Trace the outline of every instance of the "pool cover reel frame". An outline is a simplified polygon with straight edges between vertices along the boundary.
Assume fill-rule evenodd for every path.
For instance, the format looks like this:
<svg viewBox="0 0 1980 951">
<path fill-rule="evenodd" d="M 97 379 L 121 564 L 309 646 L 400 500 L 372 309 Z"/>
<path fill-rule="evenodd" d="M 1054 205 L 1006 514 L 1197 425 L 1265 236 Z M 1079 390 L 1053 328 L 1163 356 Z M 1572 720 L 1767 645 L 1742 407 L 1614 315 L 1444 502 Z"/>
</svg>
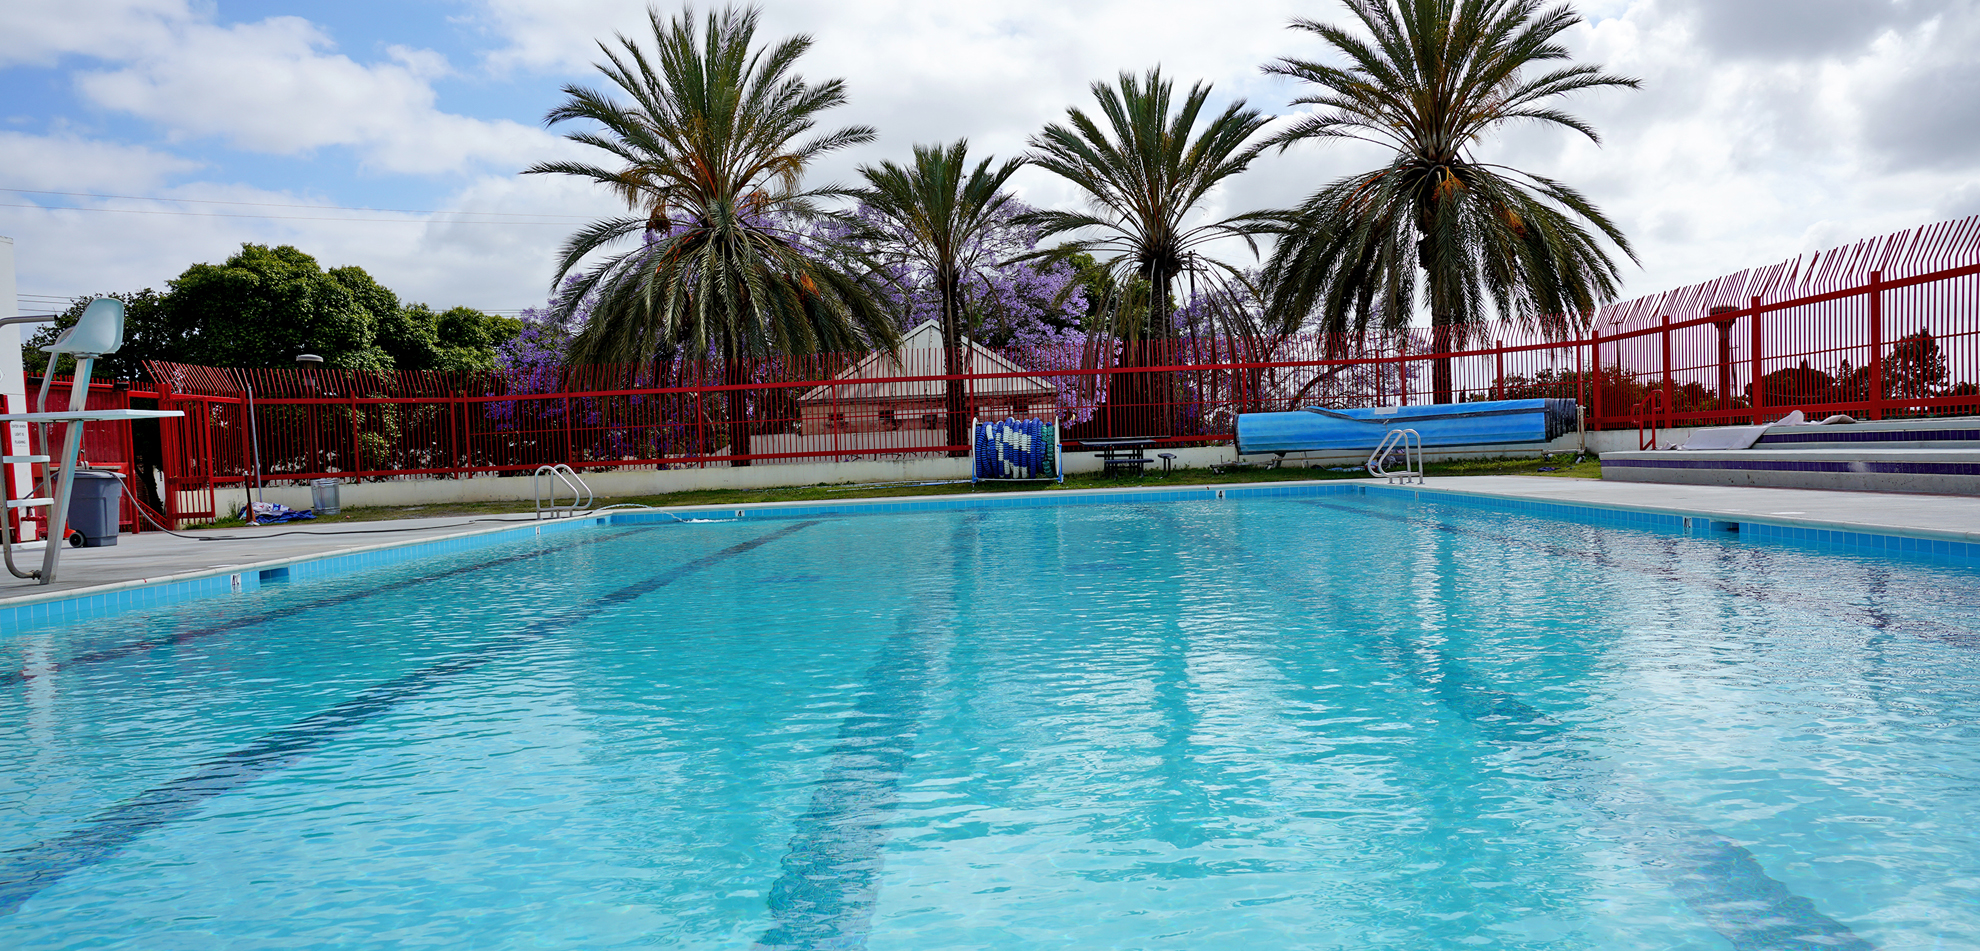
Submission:
<svg viewBox="0 0 1980 951">
<path fill-rule="evenodd" d="M 1058 422 L 1008 418 L 1002 421 L 973 420 L 971 427 L 972 459 L 972 482 L 1004 482 L 1065 481 Z"/>
</svg>

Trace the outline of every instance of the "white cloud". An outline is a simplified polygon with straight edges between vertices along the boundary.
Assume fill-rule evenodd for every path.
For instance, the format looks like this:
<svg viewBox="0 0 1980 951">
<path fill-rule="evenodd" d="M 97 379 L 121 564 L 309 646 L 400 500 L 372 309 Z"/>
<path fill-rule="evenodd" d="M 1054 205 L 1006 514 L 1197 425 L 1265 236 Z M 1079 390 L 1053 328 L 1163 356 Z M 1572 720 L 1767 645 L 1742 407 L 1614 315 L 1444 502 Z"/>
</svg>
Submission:
<svg viewBox="0 0 1980 951">
<path fill-rule="evenodd" d="M 194 172 L 204 167 L 201 162 L 135 145 L 86 139 L 69 134 L 39 135 L 0 131 L 0 166 L 10 187 L 62 191 L 115 191 L 126 194 L 154 189 L 174 177 Z"/>
<path fill-rule="evenodd" d="M 211 136 L 243 150 L 284 155 L 306 154 L 327 147 L 348 147 L 373 171 L 422 174 L 463 171 L 478 165 L 518 166 L 549 148 L 550 138 L 531 121 L 482 120 L 445 112 L 437 106 L 433 81 L 453 73 L 444 55 L 408 44 L 389 45 L 384 61 L 363 63 L 337 52 L 332 38 L 307 19 L 285 16 L 223 26 L 180 0 L 72 0 L 64 3 L 26 2 L 0 5 L 0 66 L 49 66 L 70 58 L 103 64 L 74 73 L 74 83 L 87 102 L 156 123 L 170 139 L 183 143 Z"/>
<path fill-rule="evenodd" d="M 0 67 L 21 65 L 52 66 L 66 56 L 117 57 L 168 41 L 172 26 L 192 19 L 185 0 L 16 0 L 0 5 Z"/>
<path fill-rule="evenodd" d="M 1980 44 L 1980 6 L 1973 0 L 1838 0 L 1824 17 L 1786 0 L 1596 0 L 1582 5 L 1593 21 L 1569 37 L 1579 57 L 1645 80 L 1644 91 L 1595 93 L 1569 104 L 1606 134 L 1601 148 L 1558 133 L 1519 129 L 1483 146 L 1483 155 L 1562 179 L 1586 192 L 1631 234 L 1645 266 L 1627 269 L 1627 294 L 1646 294 L 1833 243 L 1980 210 L 1980 78 L 1969 51 Z M 463 72 L 543 85 L 597 84 L 595 38 L 646 33 L 642 5 L 616 0 L 482 0 L 469 18 L 487 31 L 482 57 L 449 61 L 410 34 L 371 63 L 341 53 L 320 26 L 289 16 L 227 26 L 177 0 L 0 3 L 0 65 L 96 58 L 76 82 L 91 102 L 156 123 L 174 150 L 71 136 L 0 135 L 0 158 L 14 163 L 9 183 L 138 194 L 197 172 L 226 177 L 199 149 L 215 139 L 244 149 L 358 163 L 376 175 L 418 174 L 440 191 L 431 207 L 586 214 L 611 208 L 583 182 L 514 176 L 514 169 L 571 150 L 527 113 L 483 120 L 452 113 L 434 83 Z M 1217 5 L 1169 0 L 961 0 L 940 4 L 902 0 L 767 0 L 762 39 L 812 32 L 817 44 L 798 69 L 809 78 L 845 77 L 851 100 L 827 125 L 871 124 L 881 131 L 875 145 L 836 155 L 816 169 L 819 181 L 851 182 L 859 163 L 904 156 L 912 144 L 968 137 L 977 154 L 1016 155 L 1038 128 L 1091 101 L 1086 84 L 1160 63 L 1182 85 L 1202 78 L 1268 112 L 1285 113 L 1293 88 L 1257 70 L 1278 55 L 1319 55 L 1318 41 L 1283 28 L 1291 16 L 1342 17 L 1339 6 L 1292 0 Z M 0 226 L 22 238 L 23 289 L 77 291 L 157 284 L 196 260 L 220 260 L 245 240 L 295 242 L 330 264 L 361 264 L 411 300 L 511 308 L 540 300 L 564 228 L 155 218 L 107 230 L 96 217 L 7 209 Z M 1292 205 L 1322 183 L 1381 158 L 1356 148 L 1306 146 L 1266 158 L 1217 198 L 1219 212 Z M 310 200 L 310 183 L 269 191 L 214 182 L 171 192 L 185 197 L 264 196 L 245 200 Z M 1031 203 L 1067 206 L 1078 197 L 1048 174 L 1028 169 L 1016 184 Z"/>
<path fill-rule="evenodd" d="M 253 23 L 220 26 L 199 22 L 176 24 L 172 43 L 132 55 L 117 67 L 78 75 L 78 88 L 95 104 L 156 122 L 177 140 L 212 135 L 240 149 L 275 154 L 300 154 L 331 146 L 350 147 L 372 170 L 407 173 L 457 172 L 477 163 L 497 162 L 513 166 L 548 147 L 548 136 L 540 130 L 514 121 L 484 121 L 438 110 L 431 80 L 449 69 L 439 54 L 400 46 L 391 48 L 389 62 L 363 64 L 335 52 L 331 39 L 311 22 L 295 17 L 275 17 Z"/>
<path fill-rule="evenodd" d="M 222 261 L 246 242 L 296 245 L 327 266 L 360 265 L 408 301 L 509 310 L 540 303 L 547 295 L 554 249 L 581 221 L 544 222 L 524 216 L 601 216 L 615 212 L 609 201 L 578 182 L 545 177 L 490 174 L 470 179 L 436 205 L 439 214 L 380 211 L 346 212 L 290 207 L 329 204 L 323 197 L 305 191 L 285 192 L 218 183 L 199 183 L 143 190 L 160 198 L 192 201 L 71 199 L 67 203 L 94 210 L 0 208 L 0 233 L 15 237 L 22 293 L 67 295 L 163 286 L 192 263 Z M 120 187 L 112 177 L 91 179 L 88 188 L 103 190 Z M 491 212 L 504 216 L 498 224 L 468 213 Z M 0 159 L 10 154 L 10 138 L 0 135 Z"/>
</svg>

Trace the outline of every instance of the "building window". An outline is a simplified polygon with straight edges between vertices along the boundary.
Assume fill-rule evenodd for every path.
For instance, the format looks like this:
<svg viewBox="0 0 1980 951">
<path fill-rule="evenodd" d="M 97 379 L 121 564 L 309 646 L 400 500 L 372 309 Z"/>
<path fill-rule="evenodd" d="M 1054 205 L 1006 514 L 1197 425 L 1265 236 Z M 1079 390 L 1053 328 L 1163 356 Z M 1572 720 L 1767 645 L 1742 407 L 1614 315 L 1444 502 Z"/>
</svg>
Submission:
<svg viewBox="0 0 1980 951">
<path fill-rule="evenodd" d="M 845 428 L 845 414 L 840 411 L 834 411 L 830 413 L 830 419 L 829 426 L 832 431 L 843 431 Z"/>
<path fill-rule="evenodd" d="M 880 409 L 879 414 L 880 424 L 885 428 L 891 430 L 897 428 L 896 410 L 890 409 Z"/>
<path fill-rule="evenodd" d="M 937 413 L 929 413 L 922 416 L 922 422 L 923 428 L 931 430 L 940 428 L 939 417 Z"/>
<path fill-rule="evenodd" d="M 1011 413 L 1013 417 L 1021 418 L 1027 416 L 1030 410 L 1030 400 L 1023 398 L 1014 398 L 1011 403 Z"/>
</svg>

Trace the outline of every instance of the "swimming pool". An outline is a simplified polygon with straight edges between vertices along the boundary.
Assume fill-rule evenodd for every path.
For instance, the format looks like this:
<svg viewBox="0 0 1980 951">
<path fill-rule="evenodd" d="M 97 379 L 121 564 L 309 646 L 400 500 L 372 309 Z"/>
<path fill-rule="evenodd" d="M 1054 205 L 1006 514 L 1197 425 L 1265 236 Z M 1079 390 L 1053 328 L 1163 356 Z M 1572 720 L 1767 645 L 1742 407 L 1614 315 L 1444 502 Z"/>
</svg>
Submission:
<svg viewBox="0 0 1980 951">
<path fill-rule="evenodd" d="M 1967 565 L 1619 528 L 1382 496 L 1339 496 L 598 526 L 405 565 L 35 633 L 0 645 L 0 945 L 55 948 L 1808 948 L 1947 948 L 1980 946 L 1980 572 Z"/>
</svg>

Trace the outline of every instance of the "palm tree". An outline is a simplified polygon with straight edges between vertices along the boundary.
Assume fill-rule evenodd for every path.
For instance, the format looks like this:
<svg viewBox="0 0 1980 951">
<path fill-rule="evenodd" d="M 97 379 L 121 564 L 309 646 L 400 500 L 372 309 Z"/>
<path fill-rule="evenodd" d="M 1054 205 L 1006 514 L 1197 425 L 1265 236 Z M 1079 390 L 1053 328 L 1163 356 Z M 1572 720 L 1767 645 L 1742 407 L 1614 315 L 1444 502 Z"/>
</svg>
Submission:
<svg viewBox="0 0 1980 951">
<path fill-rule="evenodd" d="M 1445 354 L 1466 343 L 1482 324 L 1487 302 L 1500 317 L 1563 336 L 1597 306 L 1615 298 L 1620 273 L 1598 239 L 1606 238 L 1634 261 L 1635 256 L 1622 232 L 1580 193 L 1561 182 L 1476 158 L 1478 140 L 1516 121 L 1561 126 L 1600 142 L 1593 127 L 1557 106 L 1558 97 L 1606 87 L 1638 88 L 1639 80 L 1605 74 L 1596 66 L 1562 64 L 1570 55 L 1555 39 L 1582 19 L 1564 4 L 1543 11 L 1538 0 L 1344 0 L 1368 34 L 1367 38 L 1333 25 L 1298 19 L 1293 28 L 1316 34 L 1347 61 L 1346 67 L 1283 58 L 1264 69 L 1319 87 L 1294 103 L 1318 108 L 1269 141 L 1282 150 L 1305 139 L 1369 141 L 1395 150 L 1388 165 L 1327 184 L 1290 215 L 1266 271 L 1275 310 L 1289 320 L 1315 316 L 1325 331 L 1363 333 L 1375 317 L 1391 331 L 1407 325 L 1416 308 L 1419 271 L 1432 324 L 1434 349 Z M 1444 358 L 1432 366 L 1436 402 L 1452 400 L 1451 365 Z"/>
<path fill-rule="evenodd" d="M 877 302 L 871 280 L 834 267 L 812 249 L 798 226 L 820 214 L 815 201 L 843 194 L 838 188 L 803 189 L 801 173 L 818 155 L 872 140 L 873 130 L 859 125 L 811 137 L 821 113 L 846 101 L 842 80 L 807 84 L 792 69 L 812 41 L 802 34 L 761 50 L 753 46 L 759 13 L 753 8 L 710 13 L 699 31 L 691 7 L 669 22 L 649 8 L 653 51 L 620 34 L 615 47 L 599 43 L 608 62 L 599 67 L 628 103 L 576 84 L 563 87 L 566 101 L 547 114 L 546 124 L 587 119 L 601 128 L 567 133 L 567 139 L 609 153 L 610 166 L 567 161 L 539 163 L 526 172 L 576 175 L 606 186 L 637 215 L 592 222 L 564 244 L 553 288 L 590 256 L 615 242 L 638 237 L 637 247 L 606 257 L 563 290 L 556 318 L 565 319 L 589 298 L 592 315 L 573 343 L 571 362 L 640 362 L 677 348 L 720 358 L 727 385 L 751 383 L 751 361 L 771 353 L 794 354 L 896 345 L 899 335 Z M 726 391 L 730 455 L 748 454 L 747 390 Z"/>
<path fill-rule="evenodd" d="M 967 282 L 980 275 L 982 266 L 998 262 L 985 260 L 989 233 L 1013 198 L 1002 189 L 1024 161 L 1012 159 L 992 168 L 993 160 L 986 157 L 972 169 L 968 168 L 966 139 L 944 147 L 916 146 L 911 169 L 886 161 L 859 169 L 868 186 L 854 192 L 884 224 L 862 229 L 862 237 L 881 245 L 893 245 L 932 275 L 940 306 L 946 379 L 944 389 L 948 421 L 946 442 L 953 447 L 965 443 L 964 414 L 962 327 Z"/>
<path fill-rule="evenodd" d="M 1123 71 L 1114 87 L 1098 81 L 1091 86 L 1105 127 L 1077 108 L 1067 109 L 1067 125 L 1051 124 L 1031 139 L 1030 161 L 1063 177 L 1086 194 L 1088 211 L 1037 211 L 1019 219 L 1040 228 L 1042 237 L 1077 232 L 1086 234 L 1052 252 L 1057 254 L 1090 253 L 1109 269 L 1123 298 L 1102 309 L 1118 315 L 1110 332 L 1126 342 L 1174 337 L 1175 282 L 1187 275 L 1216 285 L 1241 276 L 1235 267 L 1202 254 L 1202 246 L 1221 239 L 1240 239 L 1256 253 L 1255 236 L 1268 229 L 1270 216 L 1248 213 L 1211 221 L 1194 221 L 1211 190 L 1247 169 L 1263 146 L 1249 141 L 1270 120 L 1238 99 L 1198 128 L 1211 88 L 1200 82 L 1177 104 L 1171 82 L 1156 68 L 1139 78 Z M 1127 401 L 1170 406 L 1155 379 L 1119 381 L 1130 388 L 1149 387 Z M 1154 348 L 1129 346 L 1128 365 L 1158 365 L 1170 348 L 1160 344 Z"/>
</svg>

